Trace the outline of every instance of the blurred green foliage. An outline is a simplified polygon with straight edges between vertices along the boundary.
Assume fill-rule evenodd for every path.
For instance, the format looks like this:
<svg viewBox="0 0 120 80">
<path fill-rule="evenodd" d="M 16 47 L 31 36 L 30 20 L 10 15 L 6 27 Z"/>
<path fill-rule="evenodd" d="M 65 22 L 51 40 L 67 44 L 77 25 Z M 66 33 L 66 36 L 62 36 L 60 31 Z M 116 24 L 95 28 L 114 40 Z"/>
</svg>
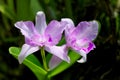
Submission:
<svg viewBox="0 0 120 80">
<path fill-rule="evenodd" d="M 77 63 L 65 71 L 53 78 L 53 80 L 120 80 L 120 51 L 120 0 L 0 0 L 0 80 L 22 80 L 20 79 L 27 80 L 36 80 L 36 79 L 32 72 L 27 68 L 23 65 L 19 65 L 16 59 L 15 59 L 9 54 L 8 49 L 11 46 L 20 46 L 24 43 L 24 39 L 23 37 L 18 30 L 14 27 L 14 23 L 21 20 L 30 20 L 34 21 L 35 19 L 36 12 L 40 10 L 44 11 L 46 15 L 47 21 L 48 22 L 53 19 L 55 19 L 60 20 L 61 18 L 68 17 L 72 19 L 76 25 L 81 21 L 87 20 L 85 21 L 93 20 L 95 19 L 99 21 L 101 25 L 101 30 L 96 40 L 95 41 L 96 46 L 97 46 L 95 50 L 90 52 L 88 55 L 88 62 L 83 64 L 79 64 Z M 40 54 L 35 54 L 38 55 Z"/>
</svg>

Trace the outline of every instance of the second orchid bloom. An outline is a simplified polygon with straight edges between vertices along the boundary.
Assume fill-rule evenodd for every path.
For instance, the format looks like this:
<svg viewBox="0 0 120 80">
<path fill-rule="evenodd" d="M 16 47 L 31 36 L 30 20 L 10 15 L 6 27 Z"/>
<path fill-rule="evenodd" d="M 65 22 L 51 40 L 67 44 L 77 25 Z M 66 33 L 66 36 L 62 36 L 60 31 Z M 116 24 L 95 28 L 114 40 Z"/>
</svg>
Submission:
<svg viewBox="0 0 120 80">
<path fill-rule="evenodd" d="M 92 42 L 96 37 L 98 33 L 98 22 L 96 21 L 92 21 L 88 22 L 84 21 L 79 23 L 75 28 L 75 26 L 72 20 L 68 18 L 62 18 L 60 22 L 56 20 L 52 20 L 47 26 L 46 21 L 46 20 L 44 12 L 40 11 L 38 11 L 36 17 L 36 23 L 34 27 L 34 24 L 30 21 L 20 21 L 15 23 L 15 27 L 21 30 L 21 33 L 24 35 L 25 39 L 25 44 L 23 44 L 22 49 L 18 57 L 19 63 L 22 63 L 25 58 L 29 55 L 35 52 L 44 47 L 45 50 L 50 53 L 54 55 L 53 56 L 50 61 L 49 64 L 49 68 L 52 69 L 58 65 L 61 61 L 62 60 L 66 61 L 66 62 L 70 63 L 70 59 L 68 55 L 68 50 L 71 49 L 75 51 L 83 57 L 77 62 L 85 62 L 86 60 L 86 56 L 89 52 L 95 48 L 95 46 L 93 42 Z M 65 34 L 66 44 L 63 44 L 63 46 L 56 46 L 59 42 L 61 39 L 63 31 L 65 31 Z"/>
</svg>

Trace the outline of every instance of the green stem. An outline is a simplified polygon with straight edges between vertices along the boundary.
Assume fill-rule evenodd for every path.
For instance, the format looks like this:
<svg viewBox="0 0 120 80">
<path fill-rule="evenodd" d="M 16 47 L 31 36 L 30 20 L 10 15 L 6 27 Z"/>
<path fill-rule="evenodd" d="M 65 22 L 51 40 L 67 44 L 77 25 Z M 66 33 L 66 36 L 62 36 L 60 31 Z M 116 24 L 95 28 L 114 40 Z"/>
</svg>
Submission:
<svg viewBox="0 0 120 80">
<path fill-rule="evenodd" d="M 41 47 L 41 54 L 43 62 L 43 66 L 46 71 L 48 71 L 48 69 L 46 61 L 45 54 L 44 47 Z"/>
</svg>

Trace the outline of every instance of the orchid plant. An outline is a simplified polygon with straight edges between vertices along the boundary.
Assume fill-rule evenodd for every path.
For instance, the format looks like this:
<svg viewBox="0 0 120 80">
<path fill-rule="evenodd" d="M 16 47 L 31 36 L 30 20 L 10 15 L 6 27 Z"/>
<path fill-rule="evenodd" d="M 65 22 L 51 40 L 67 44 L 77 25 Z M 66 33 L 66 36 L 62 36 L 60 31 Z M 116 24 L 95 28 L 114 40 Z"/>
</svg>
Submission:
<svg viewBox="0 0 120 80">
<path fill-rule="evenodd" d="M 80 22 L 75 28 L 75 26 L 73 22 L 70 18 L 62 18 L 61 21 L 53 20 L 47 25 L 46 22 L 46 20 L 44 12 L 40 11 L 36 13 L 36 21 L 35 25 L 30 21 L 20 21 L 15 23 L 15 27 L 19 29 L 24 36 L 25 38 L 25 44 L 23 44 L 22 48 L 12 47 L 9 49 L 10 53 L 16 58 L 17 58 L 20 64 L 22 63 L 29 67 L 31 69 L 38 79 L 39 80 L 50 80 L 51 78 L 52 77 L 58 74 L 69 67 L 74 63 L 77 61 L 77 62 L 81 63 L 86 62 L 87 56 L 88 53 L 95 48 L 95 44 L 92 42 L 96 37 L 98 34 L 98 22 L 94 20 L 89 22 L 85 21 Z M 32 53 L 36 52 L 36 51 L 40 50 L 41 55 L 43 62 L 42 64 Z M 64 42 L 62 45 L 58 46 L 57 44 L 59 44 L 62 38 L 62 36 L 65 37 L 63 41 Z M 45 51 L 49 53 L 47 55 L 45 52 Z M 63 36 L 64 35 L 66 36 Z M 81 60 L 78 60 L 79 59 Z"/>
</svg>

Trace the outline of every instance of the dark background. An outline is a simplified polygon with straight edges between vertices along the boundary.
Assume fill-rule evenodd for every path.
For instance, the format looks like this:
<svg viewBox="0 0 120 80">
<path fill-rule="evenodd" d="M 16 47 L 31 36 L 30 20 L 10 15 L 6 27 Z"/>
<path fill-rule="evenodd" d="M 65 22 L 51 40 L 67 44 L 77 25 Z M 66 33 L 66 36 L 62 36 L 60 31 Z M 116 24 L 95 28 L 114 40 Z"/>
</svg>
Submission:
<svg viewBox="0 0 120 80">
<path fill-rule="evenodd" d="M 63 72 L 54 77 L 53 76 L 53 80 L 120 80 L 120 28 L 120 0 L 0 0 L 0 80 L 36 80 L 36 78 L 32 72 L 25 66 L 23 64 L 19 65 L 18 61 L 11 55 L 10 55 L 8 51 L 9 47 L 14 46 L 21 47 L 24 42 L 24 38 L 19 31 L 19 30 L 14 27 L 14 23 L 20 20 L 30 20 L 34 21 L 35 19 L 36 12 L 40 10 L 44 11 L 46 15 L 47 21 L 48 22 L 51 20 L 55 19 L 60 20 L 61 18 L 68 17 L 72 19 L 76 25 L 81 21 L 84 21 L 97 20 L 101 23 L 101 28 L 98 36 L 94 42 L 96 45 L 96 49 L 92 51 L 88 54 L 88 59 L 86 63 L 80 64 L 76 62 L 76 63 L 69 68 Z"/>
</svg>

